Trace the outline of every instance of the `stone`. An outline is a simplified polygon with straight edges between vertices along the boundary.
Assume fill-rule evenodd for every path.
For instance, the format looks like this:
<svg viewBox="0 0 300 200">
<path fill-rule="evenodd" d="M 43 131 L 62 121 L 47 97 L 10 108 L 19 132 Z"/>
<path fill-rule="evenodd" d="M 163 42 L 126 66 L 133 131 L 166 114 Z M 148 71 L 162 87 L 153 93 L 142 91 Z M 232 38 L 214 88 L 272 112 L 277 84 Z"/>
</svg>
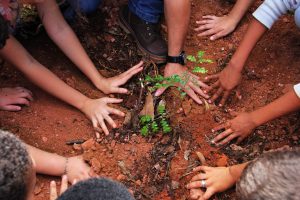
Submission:
<svg viewBox="0 0 300 200">
<path fill-rule="evenodd" d="M 90 149 L 94 146 L 95 143 L 94 138 L 93 140 L 92 138 L 88 140 L 82 144 L 81 143 L 81 147 L 82 147 L 84 151 L 86 151 Z"/>
</svg>

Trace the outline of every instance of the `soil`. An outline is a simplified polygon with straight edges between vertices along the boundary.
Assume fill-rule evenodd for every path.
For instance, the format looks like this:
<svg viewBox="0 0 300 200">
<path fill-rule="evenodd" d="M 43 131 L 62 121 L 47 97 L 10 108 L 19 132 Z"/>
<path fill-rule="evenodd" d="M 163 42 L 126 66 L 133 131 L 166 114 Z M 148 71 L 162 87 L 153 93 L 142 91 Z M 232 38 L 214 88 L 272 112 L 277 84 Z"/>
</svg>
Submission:
<svg viewBox="0 0 300 200">
<path fill-rule="evenodd" d="M 201 152 L 205 158 L 207 166 L 225 166 L 252 160 L 265 151 L 286 146 L 299 146 L 300 142 L 299 135 L 299 112 L 275 120 L 257 128 L 252 135 L 239 146 L 232 144 L 222 148 L 215 148 L 210 145 L 209 141 L 213 136 L 210 130 L 216 125 L 234 117 L 237 112 L 251 111 L 267 104 L 281 96 L 288 85 L 297 83 L 300 79 L 300 33 L 294 24 L 293 15 L 286 15 L 276 23 L 257 45 L 248 61 L 241 88 L 243 98 L 239 100 L 232 95 L 225 108 L 221 108 L 211 105 L 208 111 L 204 106 L 197 105 L 187 97 L 182 100 L 176 88 L 168 90 L 161 99 L 165 99 L 173 131 L 169 134 L 159 134 L 149 137 L 143 137 L 138 133 L 138 129 L 123 125 L 125 119 L 117 118 L 119 128 L 111 131 L 111 136 L 103 137 L 97 142 L 93 140 L 94 132 L 91 124 L 85 116 L 74 108 L 51 96 L 30 83 L 21 73 L 7 63 L 0 69 L 0 87 L 23 86 L 34 92 L 35 100 L 29 107 L 25 107 L 19 112 L 8 112 L 0 111 L 0 125 L 1 129 L 9 130 L 21 138 L 24 142 L 44 150 L 66 156 L 71 156 L 83 154 L 85 159 L 99 175 L 108 177 L 122 182 L 134 192 L 136 199 L 178 199 L 183 200 L 188 198 L 189 194 L 185 187 L 193 175 L 189 171 L 200 163 L 195 152 Z M 124 33 L 117 24 L 117 14 L 118 8 L 122 2 L 112 1 L 103 6 L 93 15 L 75 25 L 74 28 L 85 48 L 93 60 L 100 72 L 107 76 L 115 75 L 124 71 L 139 61 L 141 57 L 131 36 Z M 207 57 L 214 60 L 213 64 L 205 65 L 211 74 L 222 69 L 239 44 L 251 18 L 251 12 L 262 2 L 258 0 L 239 25 L 234 33 L 223 39 L 212 42 L 205 38 L 199 38 L 193 30 L 196 20 L 207 14 L 216 14 L 220 16 L 229 12 L 233 4 L 220 0 L 193 0 L 191 23 L 185 49 L 188 54 L 196 54 L 199 49 L 205 51 Z M 91 98 L 99 98 L 104 96 L 87 79 L 61 52 L 50 40 L 44 32 L 32 38 L 22 41 L 24 45 L 36 59 L 46 66 L 65 82 Z M 128 96 L 118 95 L 113 96 L 124 98 L 124 102 L 119 107 L 128 113 L 141 106 L 139 100 L 140 83 L 137 76 L 125 85 L 130 89 L 132 95 Z M 49 182 L 53 179 L 59 181 L 59 178 L 38 175 L 35 200 L 49 199 Z M 226 192 L 216 195 L 211 199 L 235 199 L 234 188 Z M 83 145 L 66 145 L 66 141 L 89 140 Z M 194 67 L 190 63 L 188 68 Z"/>
</svg>

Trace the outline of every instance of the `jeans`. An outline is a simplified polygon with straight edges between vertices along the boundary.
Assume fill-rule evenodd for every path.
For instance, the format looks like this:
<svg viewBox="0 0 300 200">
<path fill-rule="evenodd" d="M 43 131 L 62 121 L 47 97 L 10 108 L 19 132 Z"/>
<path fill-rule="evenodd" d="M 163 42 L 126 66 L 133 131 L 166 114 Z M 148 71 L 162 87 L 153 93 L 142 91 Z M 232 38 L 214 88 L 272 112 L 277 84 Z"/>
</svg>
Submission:
<svg viewBox="0 0 300 200">
<path fill-rule="evenodd" d="M 101 4 L 102 0 L 67 0 L 67 1 L 69 5 L 63 12 L 64 17 L 69 21 L 72 21 L 76 15 L 76 12 L 80 12 L 86 14 L 90 14 L 96 11 L 100 4 Z"/>
<path fill-rule="evenodd" d="M 298 28 L 300 28 L 300 7 L 298 7 L 295 12 L 294 18 L 295 16 L 295 22 Z"/>
<path fill-rule="evenodd" d="M 145 21 L 152 23 L 158 23 L 159 20 L 161 15 L 163 12 L 164 4 L 163 0 L 129 0 L 128 6 L 129 6 L 130 11 Z"/>
<path fill-rule="evenodd" d="M 159 21 L 160 17 L 163 12 L 163 9 L 164 5 L 163 0 L 129 0 L 128 6 L 129 6 L 130 11 L 145 21 L 152 23 L 156 23 Z M 67 20 L 72 20 L 75 16 L 77 11 L 81 12 L 85 14 L 89 14 L 93 12 L 98 8 L 102 1 L 103 0 L 67 0 L 68 4 L 69 2 L 69 7 L 64 11 L 64 15 Z"/>
</svg>

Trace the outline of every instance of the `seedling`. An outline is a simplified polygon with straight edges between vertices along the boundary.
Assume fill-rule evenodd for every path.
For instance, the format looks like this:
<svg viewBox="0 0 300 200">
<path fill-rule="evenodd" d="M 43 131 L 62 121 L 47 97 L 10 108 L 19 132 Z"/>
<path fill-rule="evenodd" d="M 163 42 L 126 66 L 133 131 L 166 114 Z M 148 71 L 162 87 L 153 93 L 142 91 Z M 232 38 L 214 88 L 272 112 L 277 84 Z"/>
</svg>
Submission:
<svg viewBox="0 0 300 200">
<path fill-rule="evenodd" d="M 140 120 L 140 124 L 141 130 L 140 128 L 141 135 L 145 137 L 151 135 L 158 133 L 160 130 L 165 134 L 171 132 L 172 129 L 171 128 L 169 124 L 167 119 L 167 115 L 165 105 L 158 105 L 157 110 L 157 114 L 156 118 L 152 119 L 151 116 L 147 115 L 145 115 L 141 116 Z"/>
<path fill-rule="evenodd" d="M 187 56 L 187 60 L 194 63 L 199 64 L 207 63 L 210 64 L 214 62 L 210 59 L 207 59 L 203 58 L 205 54 L 205 52 L 203 51 L 198 51 L 197 56 L 189 55 Z M 207 70 L 203 67 L 197 66 L 196 65 L 192 71 L 192 72 L 196 73 L 205 74 L 209 71 Z"/>
</svg>

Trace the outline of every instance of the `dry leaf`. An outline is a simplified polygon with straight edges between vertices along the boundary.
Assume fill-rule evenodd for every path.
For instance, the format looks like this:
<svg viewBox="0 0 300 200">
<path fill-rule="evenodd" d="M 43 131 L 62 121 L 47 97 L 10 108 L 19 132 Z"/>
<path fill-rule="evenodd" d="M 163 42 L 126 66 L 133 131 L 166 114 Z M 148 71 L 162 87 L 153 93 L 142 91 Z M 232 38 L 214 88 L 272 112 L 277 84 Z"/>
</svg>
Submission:
<svg viewBox="0 0 300 200">
<path fill-rule="evenodd" d="M 146 98 L 145 104 L 142 110 L 139 115 L 141 116 L 146 115 L 152 116 L 151 117 L 153 120 L 154 118 L 154 107 L 153 98 L 151 93 L 149 93 Z"/>
</svg>

